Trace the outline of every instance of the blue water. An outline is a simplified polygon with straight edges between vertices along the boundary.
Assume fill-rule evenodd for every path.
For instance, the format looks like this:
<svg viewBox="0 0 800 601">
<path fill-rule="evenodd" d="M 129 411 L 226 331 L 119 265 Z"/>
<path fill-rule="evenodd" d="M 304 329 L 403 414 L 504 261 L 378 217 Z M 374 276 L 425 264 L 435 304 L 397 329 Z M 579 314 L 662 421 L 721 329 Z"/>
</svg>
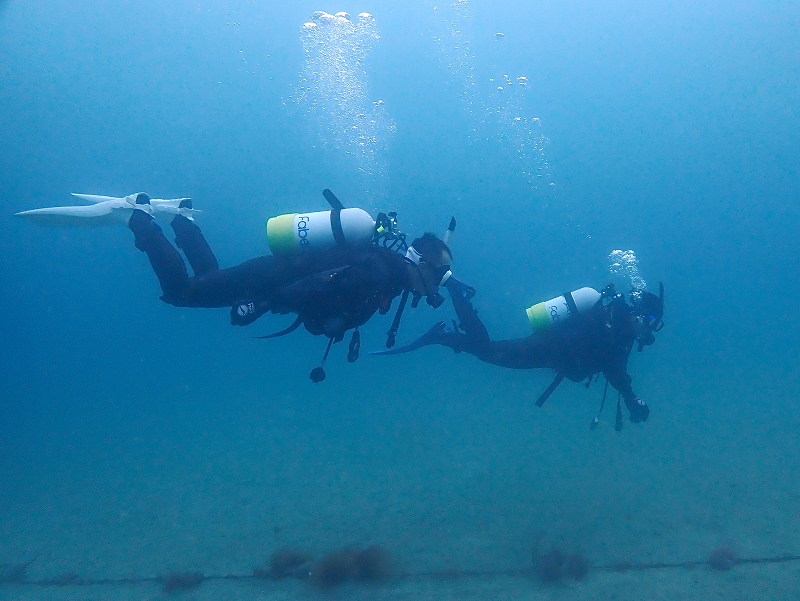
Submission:
<svg viewBox="0 0 800 601">
<path fill-rule="evenodd" d="M 800 552 L 799 488 L 797 279 L 800 145 L 800 8 L 792 2 L 483 2 L 387 1 L 327 6 L 304 2 L 6 1 L 0 1 L 0 196 L 2 337 L 0 355 L 0 565 L 38 555 L 29 571 L 43 578 L 72 570 L 90 577 L 158 574 L 170 569 L 247 572 L 281 543 L 319 549 L 376 542 L 389 547 L 404 570 L 525 566 L 537 536 L 586 552 L 592 561 L 703 559 L 714 545 L 730 544 L 746 557 Z M 157 282 L 126 228 L 46 229 L 12 217 L 19 210 L 70 203 L 70 191 L 120 196 L 143 190 L 156 197 L 192 196 L 204 231 L 224 266 L 267 252 L 263 222 L 275 213 L 326 208 L 320 191 L 328 186 L 350 206 L 397 211 L 406 232 L 443 231 L 451 214 L 458 218 L 454 271 L 479 290 L 476 303 L 494 337 L 526 336 L 523 308 L 572 288 L 606 285 L 610 251 L 633 248 L 651 290 L 665 282 L 667 324 L 654 346 L 630 358 L 634 388 L 652 407 L 651 421 L 614 434 L 609 410 L 600 431 L 587 431 L 602 390 L 564 384 L 541 411 L 531 405 L 551 375 L 539 372 L 513 373 L 435 348 L 394 360 L 365 357 L 349 366 L 335 348 L 324 385 L 306 379 L 325 345 L 303 333 L 268 343 L 250 338 L 286 326 L 285 319 L 267 316 L 245 331 L 228 326 L 226 311 L 174 309 L 160 302 Z M 325 121 L 296 98 L 304 66 L 301 26 L 318 9 L 373 13 L 380 37 L 359 71 L 368 104 L 382 99 L 387 118 L 367 174 L 346 149 L 324 144 Z M 400 336 L 406 340 L 451 311 L 420 309 L 403 323 Z M 378 317 L 364 329 L 364 347 L 379 348 L 390 323 Z M 799 590 L 797 576 L 788 567 L 770 579 L 779 590 Z M 533 134 L 518 133 L 508 116 L 525 118 Z M 756 588 L 749 598 L 775 598 L 776 593 Z"/>
</svg>

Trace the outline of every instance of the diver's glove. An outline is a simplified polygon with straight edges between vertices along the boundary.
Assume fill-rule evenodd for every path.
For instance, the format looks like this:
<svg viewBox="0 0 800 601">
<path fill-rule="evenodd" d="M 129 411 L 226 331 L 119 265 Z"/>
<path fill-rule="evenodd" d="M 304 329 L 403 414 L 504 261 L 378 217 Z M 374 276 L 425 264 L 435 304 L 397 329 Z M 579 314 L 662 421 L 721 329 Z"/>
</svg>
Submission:
<svg viewBox="0 0 800 601">
<path fill-rule="evenodd" d="M 245 326 L 252 323 L 269 310 L 269 304 L 263 301 L 242 301 L 232 306 L 230 312 L 230 321 L 231 325 L 240 326 Z"/>
<path fill-rule="evenodd" d="M 647 404 L 639 397 L 636 397 L 630 401 L 626 399 L 625 403 L 630 413 L 630 421 L 634 423 L 645 422 L 649 416 L 650 410 Z"/>
</svg>

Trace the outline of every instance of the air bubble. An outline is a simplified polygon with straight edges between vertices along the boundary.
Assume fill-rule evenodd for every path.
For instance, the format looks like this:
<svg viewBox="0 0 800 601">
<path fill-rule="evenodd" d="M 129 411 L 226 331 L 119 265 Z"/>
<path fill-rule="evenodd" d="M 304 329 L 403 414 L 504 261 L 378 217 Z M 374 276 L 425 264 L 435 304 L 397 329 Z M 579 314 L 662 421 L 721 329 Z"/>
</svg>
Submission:
<svg viewBox="0 0 800 601">
<path fill-rule="evenodd" d="M 638 259 L 633 250 L 621 251 L 623 250 L 614 250 L 609 255 L 609 270 L 612 275 L 621 275 L 626 281 L 632 296 L 637 296 L 646 290 L 647 283 L 641 276 L 638 269 Z"/>
<path fill-rule="evenodd" d="M 365 59 L 380 39 L 374 16 L 363 11 L 354 22 L 350 20 L 350 14 L 343 11 L 332 14 L 317 10 L 301 27 L 300 40 L 306 59 L 293 95 L 294 103 L 305 110 L 309 123 L 325 149 L 337 151 L 348 157 L 356 157 L 358 171 L 371 180 L 364 186 L 374 189 L 385 174 L 385 157 L 389 136 L 394 129 L 382 100 L 373 101 L 368 96 L 368 81 Z"/>
</svg>

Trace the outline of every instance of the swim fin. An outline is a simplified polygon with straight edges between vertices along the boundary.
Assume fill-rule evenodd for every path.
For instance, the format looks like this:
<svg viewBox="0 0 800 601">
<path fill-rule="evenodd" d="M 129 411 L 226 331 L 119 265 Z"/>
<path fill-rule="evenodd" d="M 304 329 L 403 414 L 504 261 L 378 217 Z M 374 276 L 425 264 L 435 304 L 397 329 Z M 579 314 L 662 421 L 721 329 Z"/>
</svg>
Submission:
<svg viewBox="0 0 800 601">
<path fill-rule="evenodd" d="M 436 324 L 424 334 L 412 342 L 404 346 L 380 351 L 374 351 L 367 354 L 371 355 L 393 355 L 407 353 L 432 344 L 437 344 L 447 331 L 445 321 L 441 321 Z"/>
<path fill-rule="evenodd" d="M 16 213 L 15 216 L 24 218 L 38 225 L 56 227 L 92 227 L 119 224 L 126 224 L 131 215 L 139 193 L 132 194 L 125 197 L 113 197 L 72 193 L 75 197 L 93 204 L 84 205 L 41 208 Z M 182 202 L 186 205 L 190 199 L 184 198 L 176 199 L 150 199 L 150 204 L 153 210 L 153 215 L 171 219 L 174 215 L 182 214 L 191 220 L 196 210 L 180 206 Z"/>
<path fill-rule="evenodd" d="M 467 301 L 471 301 L 474 297 L 476 293 L 476 289 L 473 287 L 464 283 L 452 276 L 446 280 L 445 287 L 453 297 L 459 296 Z"/>
</svg>

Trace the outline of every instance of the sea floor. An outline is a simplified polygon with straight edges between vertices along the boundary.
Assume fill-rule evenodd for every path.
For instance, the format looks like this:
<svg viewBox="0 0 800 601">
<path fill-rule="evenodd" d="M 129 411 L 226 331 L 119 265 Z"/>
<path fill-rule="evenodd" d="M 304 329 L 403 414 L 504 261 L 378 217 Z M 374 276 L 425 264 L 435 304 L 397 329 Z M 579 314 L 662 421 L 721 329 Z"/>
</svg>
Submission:
<svg viewBox="0 0 800 601">
<path fill-rule="evenodd" d="M 32 560 L 23 582 L 0 584 L 0 599 L 205 599 L 588 599 L 647 600 L 670 599 L 794 599 L 800 594 L 800 562 L 746 563 L 721 572 L 706 566 L 616 570 L 611 566 L 705 561 L 715 547 L 728 546 L 744 558 L 771 558 L 800 553 L 798 454 L 795 418 L 778 419 L 768 407 L 753 411 L 748 403 L 780 394 L 767 383 L 698 382 L 672 375 L 669 387 L 656 387 L 658 372 L 642 379 L 638 387 L 651 390 L 652 419 L 614 432 L 613 403 L 595 432 L 588 429 L 602 389 L 563 385 L 541 410 L 530 401 L 548 382 L 547 374 L 509 373 L 480 366 L 447 383 L 401 359 L 392 385 L 410 391 L 425 381 L 425 394 L 409 399 L 352 387 L 352 381 L 375 381 L 374 365 L 340 367 L 321 388 L 310 384 L 279 390 L 209 381 L 198 387 L 177 383 L 165 393 L 155 382 L 124 397 L 99 399 L 93 411 L 67 409 L 55 414 L 28 416 L 26 435 L 3 440 L 4 487 L 0 491 L 0 565 Z M 324 592 L 300 580 L 259 580 L 247 577 L 283 545 L 306 549 L 320 556 L 332 550 L 378 545 L 392 556 L 395 576 L 382 583 L 350 584 Z M 544 584 L 532 568 L 534 555 L 555 547 L 586 557 L 591 569 L 584 580 Z M 209 579 L 194 590 L 168 595 L 153 578 L 173 572 L 199 572 L 207 576 L 240 575 L 236 580 Z M 87 580 L 132 579 L 125 583 L 41 587 L 35 583 L 68 574 Z M 444 357 L 436 370 L 454 370 L 463 358 Z"/>
<path fill-rule="evenodd" d="M 645 599 L 655 601 L 723 599 L 733 601 L 795 599 L 800 588 L 800 566 L 773 565 L 743 566 L 725 574 L 706 570 L 659 570 L 622 574 L 597 573 L 578 584 L 544 586 L 526 577 L 512 577 L 508 576 L 463 578 L 453 580 L 415 579 L 367 586 L 347 585 L 333 591 L 317 591 L 302 583 L 286 582 L 243 581 L 239 582 L 217 581 L 205 582 L 195 590 L 174 594 L 163 593 L 156 584 L 122 585 L 99 585 L 87 587 L 39 587 L 27 585 L 5 585 L 0 590 L 0 599 L 20 601 L 82 599 L 112 599 L 118 601 L 150 599 L 183 598 L 199 601 L 216 599 L 243 600 L 286 600 L 329 599 L 394 600 L 415 599 L 425 601 L 504 599 L 525 599 L 571 601 L 605 600 L 620 601 Z"/>
</svg>

